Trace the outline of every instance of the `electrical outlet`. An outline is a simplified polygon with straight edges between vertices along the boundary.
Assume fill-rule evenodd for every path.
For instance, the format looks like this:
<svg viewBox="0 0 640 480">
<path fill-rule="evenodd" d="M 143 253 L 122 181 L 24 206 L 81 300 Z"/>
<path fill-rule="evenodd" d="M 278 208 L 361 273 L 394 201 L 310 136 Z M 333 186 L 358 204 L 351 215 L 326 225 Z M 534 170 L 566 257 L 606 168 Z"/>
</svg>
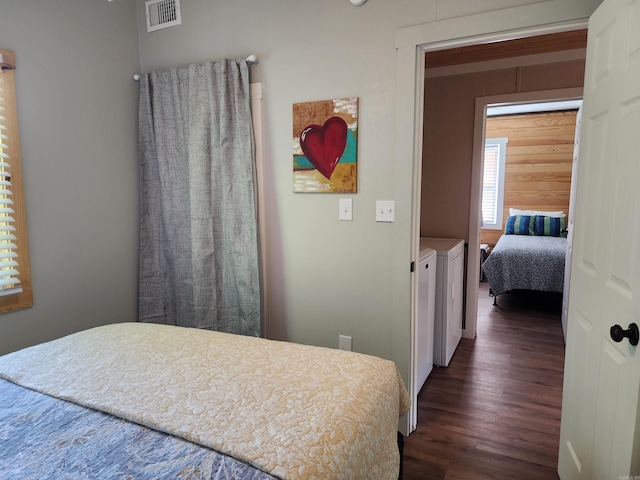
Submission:
<svg viewBox="0 0 640 480">
<path fill-rule="evenodd" d="M 351 336 L 339 335 L 339 349 L 341 350 L 352 351 L 352 338 Z"/>
</svg>

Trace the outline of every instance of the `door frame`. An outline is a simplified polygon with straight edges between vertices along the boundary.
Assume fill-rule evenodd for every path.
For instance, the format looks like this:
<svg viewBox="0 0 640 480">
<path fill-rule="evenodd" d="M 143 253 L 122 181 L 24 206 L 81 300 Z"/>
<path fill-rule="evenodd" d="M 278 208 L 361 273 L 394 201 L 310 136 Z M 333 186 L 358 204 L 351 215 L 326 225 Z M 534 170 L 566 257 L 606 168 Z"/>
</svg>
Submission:
<svg viewBox="0 0 640 480">
<path fill-rule="evenodd" d="M 465 325 L 463 331 L 463 337 L 473 339 L 477 332 L 478 293 L 479 288 L 478 281 L 480 270 L 480 262 L 482 187 L 486 116 L 488 106 L 541 103 L 564 100 L 575 100 L 582 99 L 583 87 L 562 89 L 506 94 L 476 98 L 474 128 L 470 207 L 466 297 Z M 572 185 L 572 191 L 576 185 Z"/>
<path fill-rule="evenodd" d="M 395 180 L 395 193 L 398 206 L 408 208 L 409 228 L 403 232 L 396 232 L 392 256 L 396 265 L 406 265 L 407 254 L 414 265 L 419 259 L 420 211 L 420 183 L 422 168 L 423 109 L 425 52 L 587 28 L 588 18 L 602 0 L 559 0 L 554 3 L 546 2 L 461 17 L 402 28 L 397 31 L 395 45 L 397 50 L 396 81 L 395 156 L 398 167 Z M 415 391 L 414 379 L 417 362 L 417 353 L 414 348 L 417 317 L 416 303 L 418 291 L 417 275 L 413 271 L 409 278 L 409 329 L 401 331 L 394 335 L 393 354 L 411 393 Z M 408 435 L 415 427 L 411 421 L 417 411 L 417 405 L 412 401 L 411 411 L 399 421 L 399 431 Z M 405 285 L 405 278 L 399 266 L 394 275 L 394 283 L 400 286 Z M 395 296 L 398 311 L 405 311 L 401 301 L 406 296 L 398 291 Z M 409 332 L 409 338 L 404 336 L 403 331 Z M 404 356 L 409 352 L 409 358 Z"/>
</svg>

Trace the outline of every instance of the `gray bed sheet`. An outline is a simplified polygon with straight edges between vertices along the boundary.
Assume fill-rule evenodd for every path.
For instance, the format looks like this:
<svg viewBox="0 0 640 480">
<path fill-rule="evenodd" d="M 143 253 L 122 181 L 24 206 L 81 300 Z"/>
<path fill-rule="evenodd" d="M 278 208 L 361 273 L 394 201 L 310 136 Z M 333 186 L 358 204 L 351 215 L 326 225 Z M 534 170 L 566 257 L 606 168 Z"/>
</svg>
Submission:
<svg viewBox="0 0 640 480">
<path fill-rule="evenodd" d="M 0 379 L 0 478 L 4 480 L 17 479 L 101 479 L 143 479 L 272 480 L 276 478 L 247 464 L 215 451 L 187 441 L 128 421 L 111 415 L 51 397 Z"/>
<path fill-rule="evenodd" d="M 516 235 L 502 235 L 481 268 L 490 284 L 492 294 L 496 295 L 515 290 L 530 290 L 562 293 L 564 286 L 564 276 L 567 239 L 563 237 Z"/>
</svg>

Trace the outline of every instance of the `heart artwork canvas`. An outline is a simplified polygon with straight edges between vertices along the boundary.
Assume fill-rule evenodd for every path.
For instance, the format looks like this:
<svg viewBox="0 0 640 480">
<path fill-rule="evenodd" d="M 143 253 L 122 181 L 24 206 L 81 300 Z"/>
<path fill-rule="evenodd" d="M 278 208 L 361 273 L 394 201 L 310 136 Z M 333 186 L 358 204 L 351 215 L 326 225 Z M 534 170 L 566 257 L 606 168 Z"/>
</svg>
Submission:
<svg viewBox="0 0 640 480">
<path fill-rule="evenodd" d="M 331 193 L 357 193 L 357 144 L 358 122 L 358 97 L 329 100 L 293 104 L 293 139 L 294 143 L 293 162 L 294 192 Z"/>
</svg>

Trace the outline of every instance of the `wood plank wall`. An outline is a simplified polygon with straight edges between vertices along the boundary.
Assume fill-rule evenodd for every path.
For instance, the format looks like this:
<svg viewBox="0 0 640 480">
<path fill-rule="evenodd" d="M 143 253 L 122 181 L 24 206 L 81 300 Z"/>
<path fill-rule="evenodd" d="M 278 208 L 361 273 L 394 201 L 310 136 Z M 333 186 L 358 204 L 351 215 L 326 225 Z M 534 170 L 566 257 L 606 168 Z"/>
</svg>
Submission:
<svg viewBox="0 0 640 480">
<path fill-rule="evenodd" d="M 486 138 L 508 137 L 506 158 L 503 221 L 503 230 L 481 229 L 481 242 L 494 246 L 503 231 L 510 208 L 552 211 L 561 210 L 568 214 L 571 183 L 571 176 L 576 118 L 576 111 L 513 115 L 488 118 L 486 124 Z"/>
</svg>

